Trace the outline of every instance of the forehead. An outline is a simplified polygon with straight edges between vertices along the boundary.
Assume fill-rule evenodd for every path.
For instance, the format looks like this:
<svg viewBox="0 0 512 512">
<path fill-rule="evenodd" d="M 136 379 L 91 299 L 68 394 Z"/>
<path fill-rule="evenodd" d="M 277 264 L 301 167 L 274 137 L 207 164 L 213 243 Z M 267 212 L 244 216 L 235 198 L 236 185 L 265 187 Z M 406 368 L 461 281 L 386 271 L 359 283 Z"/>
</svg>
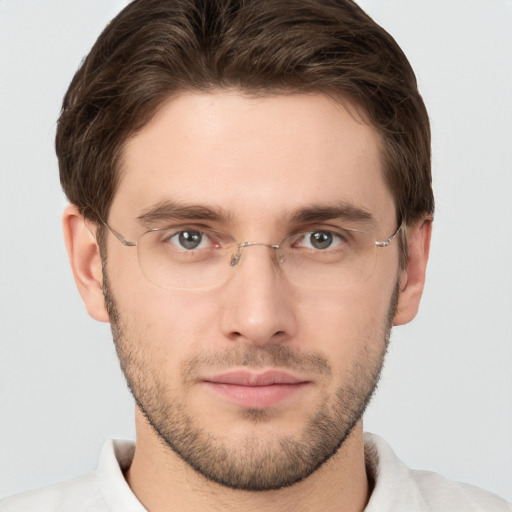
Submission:
<svg viewBox="0 0 512 512">
<path fill-rule="evenodd" d="M 134 219 L 153 205 L 168 201 L 224 209 L 232 219 L 259 219 L 266 222 L 273 222 L 302 207 L 333 205 L 343 202 L 370 211 L 378 222 L 394 215 L 393 200 L 383 180 L 380 137 L 376 129 L 365 122 L 350 103 L 337 101 L 323 94 L 307 95 L 303 94 L 271 95 L 262 97 L 246 96 L 233 91 L 210 93 L 184 93 L 167 101 L 151 121 L 126 144 L 123 155 L 119 186 L 114 199 L 110 217 Z"/>
</svg>

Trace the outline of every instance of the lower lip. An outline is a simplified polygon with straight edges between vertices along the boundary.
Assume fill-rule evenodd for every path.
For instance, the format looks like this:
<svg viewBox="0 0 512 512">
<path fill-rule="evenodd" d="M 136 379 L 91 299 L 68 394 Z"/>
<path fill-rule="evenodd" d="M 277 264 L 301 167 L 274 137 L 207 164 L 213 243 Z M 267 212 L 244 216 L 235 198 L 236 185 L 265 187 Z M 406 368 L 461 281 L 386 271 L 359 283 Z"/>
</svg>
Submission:
<svg viewBox="0 0 512 512">
<path fill-rule="evenodd" d="M 277 384 L 261 386 L 247 386 L 210 382 L 204 382 L 210 389 L 230 402 L 236 405 L 248 408 L 255 408 L 260 409 L 274 406 L 297 393 L 305 387 L 308 383 L 304 382 L 293 384 Z"/>
</svg>

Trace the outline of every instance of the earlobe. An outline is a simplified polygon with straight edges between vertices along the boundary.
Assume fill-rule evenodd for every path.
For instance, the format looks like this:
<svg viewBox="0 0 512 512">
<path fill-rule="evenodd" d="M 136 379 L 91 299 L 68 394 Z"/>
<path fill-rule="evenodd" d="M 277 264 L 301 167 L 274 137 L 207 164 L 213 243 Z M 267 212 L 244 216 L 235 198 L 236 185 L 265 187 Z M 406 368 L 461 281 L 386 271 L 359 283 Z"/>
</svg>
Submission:
<svg viewBox="0 0 512 512">
<path fill-rule="evenodd" d="M 393 326 L 402 325 L 412 321 L 417 314 L 425 282 L 426 268 L 429 254 L 432 226 L 432 218 L 427 218 L 407 229 L 408 255 L 408 262 L 407 269 L 402 271 L 399 282 L 399 291 L 398 306 L 393 321 Z"/>
<path fill-rule="evenodd" d="M 74 205 L 67 205 L 63 215 L 63 232 L 69 259 L 76 284 L 87 310 L 91 317 L 102 322 L 110 322 L 105 305 L 102 288 L 102 272 L 100 252 L 94 235 L 91 231 L 85 220 Z"/>
</svg>

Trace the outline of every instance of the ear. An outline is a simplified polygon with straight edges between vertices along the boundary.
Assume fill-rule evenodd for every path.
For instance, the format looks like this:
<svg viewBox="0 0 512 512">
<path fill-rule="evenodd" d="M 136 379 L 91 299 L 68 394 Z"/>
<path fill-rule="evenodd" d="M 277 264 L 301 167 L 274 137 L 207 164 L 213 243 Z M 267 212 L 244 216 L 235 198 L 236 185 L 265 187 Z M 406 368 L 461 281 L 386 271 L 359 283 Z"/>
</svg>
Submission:
<svg viewBox="0 0 512 512">
<path fill-rule="evenodd" d="M 106 308 L 102 288 L 102 272 L 99 248 L 94 235 L 89 228 L 94 225 L 88 225 L 86 220 L 82 217 L 75 205 L 68 205 L 64 211 L 63 218 L 63 228 L 64 238 L 75 282 L 90 316 L 101 322 L 109 322 L 109 317 Z"/>
<path fill-rule="evenodd" d="M 393 325 L 403 325 L 413 320 L 417 313 L 425 282 L 426 268 L 428 260 L 430 245 L 432 226 L 432 219 L 428 218 L 421 221 L 408 229 L 406 234 L 408 246 L 408 261 L 407 268 L 403 270 L 400 277 L 399 286 L 400 286 L 397 310 L 393 319 Z"/>
</svg>

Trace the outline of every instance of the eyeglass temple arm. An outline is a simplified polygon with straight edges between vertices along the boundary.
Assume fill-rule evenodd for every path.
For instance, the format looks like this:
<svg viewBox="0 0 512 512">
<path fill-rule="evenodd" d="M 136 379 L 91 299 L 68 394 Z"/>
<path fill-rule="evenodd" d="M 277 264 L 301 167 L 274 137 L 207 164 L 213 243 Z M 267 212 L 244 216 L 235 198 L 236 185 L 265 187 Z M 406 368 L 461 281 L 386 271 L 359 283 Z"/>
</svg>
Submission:
<svg viewBox="0 0 512 512">
<path fill-rule="evenodd" d="M 105 221 L 101 220 L 101 221 L 106 228 L 125 246 L 131 247 L 132 246 L 137 246 L 137 242 L 129 241 L 122 235 L 107 224 Z"/>
<path fill-rule="evenodd" d="M 404 221 L 402 221 L 402 222 L 398 228 L 393 235 L 392 235 L 387 239 L 383 241 L 375 241 L 375 245 L 378 247 L 386 247 L 390 245 L 391 243 L 401 230 L 405 231 L 406 227 L 406 225 Z"/>
</svg>

